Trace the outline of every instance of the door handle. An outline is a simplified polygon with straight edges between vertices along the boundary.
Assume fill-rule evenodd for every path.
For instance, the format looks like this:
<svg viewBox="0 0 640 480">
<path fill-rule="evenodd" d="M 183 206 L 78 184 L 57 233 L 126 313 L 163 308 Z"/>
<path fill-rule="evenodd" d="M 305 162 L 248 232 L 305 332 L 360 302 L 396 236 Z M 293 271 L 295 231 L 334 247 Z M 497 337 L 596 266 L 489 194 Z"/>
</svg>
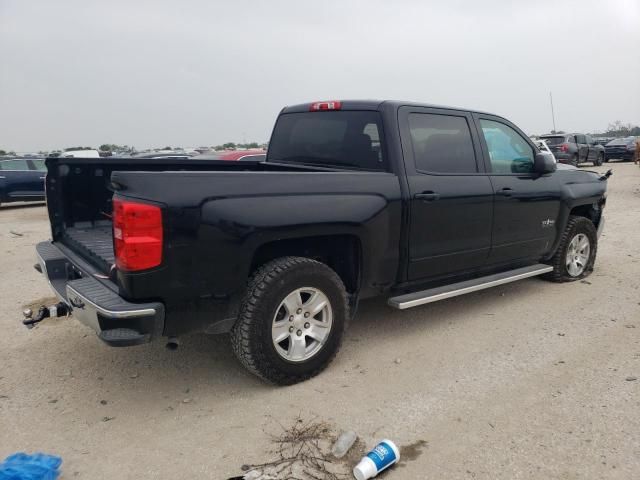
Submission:
<svg viewBox="0 0 640 480">
<path fill-rule="evenodd" d="M 414 198 L 417 199 L 427 202 L 431 201 L 435 201 L 439 199 L 440 198 L 440 194 L 430 191 L 426 191 L 421 193 L 415 194 Z"/>
<path fill-rule="evenodd" d="M 498 195 L 501 195 L 507 197 L 511 196 L 513 193 L 513 189 L 507 187 L 502 189 L 495 193 Z"/>
</svg>

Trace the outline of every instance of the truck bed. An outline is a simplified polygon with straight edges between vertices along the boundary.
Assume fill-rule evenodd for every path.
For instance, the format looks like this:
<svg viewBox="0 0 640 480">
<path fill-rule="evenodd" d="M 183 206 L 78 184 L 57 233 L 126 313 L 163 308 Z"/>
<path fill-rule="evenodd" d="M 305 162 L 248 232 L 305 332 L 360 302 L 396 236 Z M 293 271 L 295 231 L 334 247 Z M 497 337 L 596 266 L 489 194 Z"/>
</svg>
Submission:
<svg viewBox="0 0 640 480">
<path fill-rule="evenodd" d="M 101 221 L 100 223 L 94 224 L 77 224 L 65 230 L 64 239 L 63 243 L 67 244 L 72 249 L 91 261 L 104 272 L 108 272 L 111 266 L 115 263 L 111 221 Z"/>
<path fill-rule="evenodd" d="M 114 254 L 111 217 L 113 191 L 119 187 L 113 184 L 111 177 L 114 172 L 126 172 L 139 171 L 148 176 L 158 172 L 170 171 L 175 173 L 187 171 L 197 176 L 214 172 L 245 172 L 286 171 L 309 172 L 315 169 L 272 165 L 256 161 L 245 161 L 241 162 L 218 160 L 195 159 L 181 160 L 172 159 L 118 158 L 111 157 L 103 159 L 87 158 L 47 158 L 47 199 L 53 242 L 60 242 L 93 264 L 98 269 L 107 275 L 114 262 Z"/>
</svg>

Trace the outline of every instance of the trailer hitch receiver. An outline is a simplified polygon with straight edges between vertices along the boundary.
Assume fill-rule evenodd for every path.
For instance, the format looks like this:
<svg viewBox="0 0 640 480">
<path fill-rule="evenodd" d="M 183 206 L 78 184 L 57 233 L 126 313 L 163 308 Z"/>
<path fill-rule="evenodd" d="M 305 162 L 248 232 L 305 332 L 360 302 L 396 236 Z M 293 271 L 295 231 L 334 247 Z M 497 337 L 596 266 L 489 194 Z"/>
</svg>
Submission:
<svg viewBox="0 0 640 480">
<path fill-rule="evenodd" d="M 34 317 L 34 312 L 30 309 L 23 310 L 24 319 L 22 321 L 23 325 L 30 329 L 45 319 L 45 318 L 67 316 L 70 314 L 70 309 L 64 302 L 58 302 L 60 303 L 49 306 L 41 305 Z"/>
</svg>

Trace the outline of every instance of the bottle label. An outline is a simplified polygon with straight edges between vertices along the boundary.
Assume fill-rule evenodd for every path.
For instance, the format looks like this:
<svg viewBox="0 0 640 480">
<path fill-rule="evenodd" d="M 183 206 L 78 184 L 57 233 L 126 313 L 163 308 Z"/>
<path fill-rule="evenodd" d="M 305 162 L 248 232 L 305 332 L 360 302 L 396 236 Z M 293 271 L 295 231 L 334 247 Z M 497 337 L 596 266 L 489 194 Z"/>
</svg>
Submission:
<svg viewBox="0 0 640 480">
<path fill-rule="evenodd" d="M 379 472 L 393 464 L 396 460 L 396 456 L 394 450 L 385 442 L 380 442 L 376 447 L 367 454 L 367 457 L 371 459 L 374 463 L 378 472 Z"/>
</svg>

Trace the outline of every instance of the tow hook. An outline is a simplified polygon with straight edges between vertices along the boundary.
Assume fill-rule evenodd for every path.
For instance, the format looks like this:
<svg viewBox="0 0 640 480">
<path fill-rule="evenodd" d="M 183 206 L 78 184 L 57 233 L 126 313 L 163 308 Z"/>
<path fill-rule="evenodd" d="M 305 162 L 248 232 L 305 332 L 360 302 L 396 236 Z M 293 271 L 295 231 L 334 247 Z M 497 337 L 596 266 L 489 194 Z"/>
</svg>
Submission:
<svg viewBox="0 0 640 480">
<path fill-rule="evenodd" d="M 38 323 L 47 318 L 67 316 L 70 314 L 70 308 L 62 302 L 48 307 L 43 305 L 39 308 L 37 313 L 34 315 L 32 309 L 27 309 L 23 311 L 24 318 L 22 322 L 27 328 L 31 329 Z"/>
</svg>

